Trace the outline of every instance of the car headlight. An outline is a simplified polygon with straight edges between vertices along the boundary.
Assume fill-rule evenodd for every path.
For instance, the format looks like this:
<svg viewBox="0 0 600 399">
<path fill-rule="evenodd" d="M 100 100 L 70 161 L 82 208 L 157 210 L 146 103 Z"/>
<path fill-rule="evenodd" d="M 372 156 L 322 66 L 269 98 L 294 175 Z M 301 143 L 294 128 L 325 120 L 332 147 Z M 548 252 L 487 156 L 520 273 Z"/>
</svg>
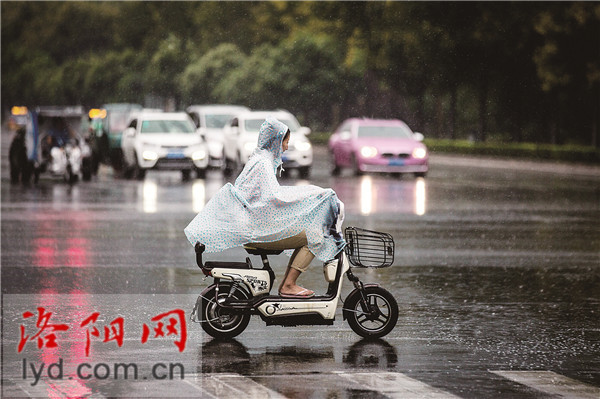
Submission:
<svg viewBox="0 0 600 399">
<path fill-rule="evenodd" d="M 250 152 L 254 151 L 254 150 L 256 146 L 256 142 L 246 142 L 243 147 L 246 152 Z"/>
<path fill-rule="evenodd" d="M 192 159 L 193 161 L 197 161 L 205 159 L 207 154 L 205 150 L 197 150 L 192 153 Z"/>
<path fill-rule="evenodd" d="M 378 152 L 376 148 L 371 146 L 365 146 L 360 149 L 360 153 L 363 158 L 372 158 L 376 156 Z"/>
<path fill-rule="evenodd" d="M 426 149 L 421 147 L 417 147 L 419 148 L 415 148 L 412 153 L 412 156 L 417 159 L 422 159 L 426 157 L 427 153 Z"/>
<path fill-rule="evenodd" d="M 294 147 L 295 147 L 296 150 L 301 151 L 307 151 L 311 149 L 311 143 L 307 141 L 303 141 L 299 142 L 296 142 Z"/>
<path fill-rule="evenodd" d="M 142 154 L 143 159 L 149 161 L 153 161 L 158 159 L 158 155 L 155 151 L 145 150 Z"/>
</svg>

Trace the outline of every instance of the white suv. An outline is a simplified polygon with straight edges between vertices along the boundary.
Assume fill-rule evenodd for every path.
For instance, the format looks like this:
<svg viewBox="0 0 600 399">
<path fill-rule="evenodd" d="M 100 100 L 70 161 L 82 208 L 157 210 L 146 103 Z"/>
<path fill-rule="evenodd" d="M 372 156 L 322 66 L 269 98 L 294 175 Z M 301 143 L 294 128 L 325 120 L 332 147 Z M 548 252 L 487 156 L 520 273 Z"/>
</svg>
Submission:
<svg viewBox="0 0 600 399">
<path fill-rule="evenodd" d="M 291 134 L 288 150 L 282 154 L 283 166 L 285 170 L 297 169 L 301 178 L 309 178 L 313 160 L 313 151 L 311 143 L 306 136 L 310 133 L 309 127 L 301 127 L 294 115 L 284 110 L 275 111 L 253 111 L 237 114 L 224 128 L 225 144 L 224 148 L 226 161 L 225 166 L 225 172 L 230 173 L 244 166 L 257 145 L 259 128 L 268 116 L 272 116 L 285 124 L 289 127 Z"/>
<path fill-rule="evenodd" d="M 140 112 L 134 116 L 123 133 L 121 143 L 125 168 L 126 177 L 134 176 L 143 180 L 147 169 L 181 170 L 184 179 L 188 179 L 193 169 L 199 177 L 204 177 L 208 162 L 208 156 L 206 145 L 190 117 L 185 112 Z"/>
<path fill-rule="evenodd" d="M 237 114 L 250 111 L 247 107 L 239 105 L 191 105 L 185 111 L 190 115 L 199 131 L 206 141 L 209 155 L 209 166 L 219 168 L 223 167 L 224 159 L 224 142 L 223 129 L 226 124 Z"/>
</svg>

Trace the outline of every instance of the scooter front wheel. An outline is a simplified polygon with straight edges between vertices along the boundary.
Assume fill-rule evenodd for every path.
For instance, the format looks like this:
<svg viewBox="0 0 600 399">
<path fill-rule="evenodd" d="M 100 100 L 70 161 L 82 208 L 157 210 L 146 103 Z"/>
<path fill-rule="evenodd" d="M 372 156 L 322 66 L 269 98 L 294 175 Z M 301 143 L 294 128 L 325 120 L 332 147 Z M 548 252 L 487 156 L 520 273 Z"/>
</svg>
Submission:
<svg viewBox="0 0 600 399">
<path fill-rule="evenodd" d="M 364 295 L 364 300 L 360 290 L 353 291 L 348 297 L 344 304 L 344 312 L 350 326 L 354 332 L 363 337 L 368 338 L 379 338 L 388 334 L 395 326 L 397 322 L 399 312 L 397 303 L 394 297 L 386 290 L 378 286 L 368 286 L 363 289 Z"/>
<path fill-rule="evenodd" d="M 224 308 L 218 304 L 218 300 L 227 298 L 230 292 L 231 284 L 227 283 L 220 283 L 218 298 L 216 295 L 216 285 L 212 285 L 204 294 L 201 301 L 201 325 L 204 331 L 213 337 L 218 338 L 232 338 L 238 335 L 246 329 L 251 317 L 249 313 L 231 309 Z M 237 289 L 232 296 L 236 299 L 241 300 L 248 299 L 248 295 L 241 289 Z"/>
</svg>

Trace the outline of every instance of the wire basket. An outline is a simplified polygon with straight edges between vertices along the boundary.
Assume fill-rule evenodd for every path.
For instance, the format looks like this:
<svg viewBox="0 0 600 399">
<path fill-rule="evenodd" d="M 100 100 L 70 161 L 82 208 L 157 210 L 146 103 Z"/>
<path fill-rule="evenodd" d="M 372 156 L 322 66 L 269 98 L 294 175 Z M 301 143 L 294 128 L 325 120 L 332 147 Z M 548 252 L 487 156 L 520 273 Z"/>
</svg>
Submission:
<svg viewBox="0 0 600 399">
<path fill-rule="evenodd" d="M 394 241 L 390 234 L 353 227 L 349 227 L 345 229 L 345 237 L 347 244 L 345 248 L 345 252 L 351 264 L 360 267 L 365 267 L 378 268 L 391 266 L 394 259 Z"/>
</svg>

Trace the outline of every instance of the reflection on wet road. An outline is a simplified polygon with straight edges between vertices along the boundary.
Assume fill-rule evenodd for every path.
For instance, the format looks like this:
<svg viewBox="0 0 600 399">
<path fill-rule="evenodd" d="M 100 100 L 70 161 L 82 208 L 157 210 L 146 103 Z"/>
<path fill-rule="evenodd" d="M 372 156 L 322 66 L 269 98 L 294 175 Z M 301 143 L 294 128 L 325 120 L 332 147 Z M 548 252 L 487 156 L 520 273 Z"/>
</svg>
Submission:
<svg viewBox="0 0 600 399">
<path fill-rule="evenodd" d="M 5 167 L 2 171 L 2 252 L 3 396 L 139 397 L 156 396 L 241 397 L 337 397 L 499 397 L 526 398 L 562 395 L 567 386 L 571 397 L 597 397 L 600 384 L 600 224 L 600 174 L 585 171 L 496 161 L 479 164 L 471 159 L 433 156 L 431 171 L 427 179 L 376 175 L 329 177 L 324 148 L 317 148 L 316 165 L 310 182 L 287 176 L 281 184 L 331 186 L 346 205 L 346 224 L 392 233 L 396 243 L 396 257 L 392 268 L 355 270 L 365 282 L 377 282 L 392 292 L 401 307 L 398 325 L 383 341 L 363 341 L 349 329 L 339 310 L 333 327 L 267 327 L 258 318 L 235 340 L 223 342 L 209 339 L 198 325 L 187 321 L 187 343 L 183 353 L 176 348 L 174 334 L 161 336 L 154 330 L 143 344 L 144 324 L 158 328 L 154 317 L 179 308 L 188 316 L 200 291 L 208 285 L 194 262 L 193 250 L 183 235 L 183 228 L 227 180 L 215 170 L 202 179 L 182 182 L 180 173 L 149 173 L 144 181 L 116 179 L 106 167 L 94 181 L 70 186 L 58 181 L 44 180 L 32 187 L 10 186 Z M 52 314 L 49 323 L 68 325 L 68 331 L 54 330 L 57 347 L 39 346 L 34 336 L 39 307 Z M 319 265 L 315 263 L 301 279 L 302 284 L 319 291 L 326 289 Z M 114 363 L 132 363 L 138 367 L 139 379 L 115 377 Z M 185 370 L 185 379 L 151 378 L 153 366 L 161 374 L 177 363 Z M 240 260 L 247 254 L 236 249 L 210 255 L 209 259 Z M 52 379 L 60 368 L 47 369 L 34 385 L 39 366 L 56 364 L 62 358 L 64 377 Z M 281 277 L 287 258 L 280 256 L 272 257 L 277 275 Z M 122 345 L 116 340 L 120 317 L 124 321 Z M 85 355 L 87 336 L 92 340 L 89 357 Z M 352 287 L 347 283 L 341 296 L 345 298 Z M 97 311 L 99 318 L 83 322 Z M 16 349 L 27 336 L 22 352 Z M 84 372 L 83 378 L 77 376 L 78 365 Z M 548 381 L 560 381 L 554 388 Z"/>
<path fill-rule="evenodd" d="M 363 175 L 356 179 L 342 179 L 335 181 L 332 187 L 336 192 L 347 204 L 345 211 L 367 217 L 373 214 L 383 213 L 424 215 L 426 211 L 426 179 L 422 178 L 400 180 L 382 176 Z"/>
</svg>

